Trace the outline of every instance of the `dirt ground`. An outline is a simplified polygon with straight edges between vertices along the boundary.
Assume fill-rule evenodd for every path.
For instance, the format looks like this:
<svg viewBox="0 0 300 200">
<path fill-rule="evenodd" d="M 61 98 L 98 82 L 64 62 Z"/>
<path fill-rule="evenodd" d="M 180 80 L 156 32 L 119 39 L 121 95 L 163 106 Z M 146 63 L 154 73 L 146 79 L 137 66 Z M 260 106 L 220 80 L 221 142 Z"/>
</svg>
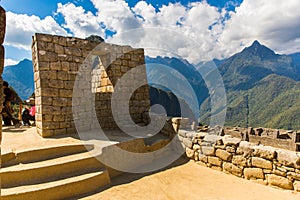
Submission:
<svg viewBox="0 0 300 200">
<path fill-rule="evenodd" d="M 261 200 L 266 199 L 277 200 L 300 200 L 300 194 L 293 191 L 287 191 L 267 186 L 230 175 L 201 166 L 192 161 L 191 161 L 184 164 L 153 174 L 142 177 L 137 177 L 140 175 L 123 175 L 114 179 L 111 187 L 97 194 L 82 199 L 87 200 L 93 200 L 97 199 L 106 200 L 138 200 L 142 199 L 149 200 L 182 200 L 186 199 L 213 200 Z"/>
</svg>

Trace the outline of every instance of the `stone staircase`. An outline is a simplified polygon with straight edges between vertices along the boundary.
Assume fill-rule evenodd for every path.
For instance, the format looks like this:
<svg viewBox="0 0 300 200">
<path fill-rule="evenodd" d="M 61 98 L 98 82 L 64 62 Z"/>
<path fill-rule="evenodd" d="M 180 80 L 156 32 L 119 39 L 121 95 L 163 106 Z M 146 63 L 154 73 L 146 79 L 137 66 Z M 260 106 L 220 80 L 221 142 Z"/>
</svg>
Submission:
<svg viewBox="0 0 300 200">
<path fill-rule="evenodd" d="M 1 176 L 1 200 L 27 200 L 44 199 L 42 200 L 65 199 L 76 199 L 99 191 L 111 183 L 111 179 L 123 173 L 122 170 L 114 169 L 110 161 L 113 161 L 119 165 L 125 167 L 124 171 L 132 169 L 137 173 L 144 170 L 148 170 L 149 164 L 158 166 L 168 159 L 172 157 L 171 145 L 167 145 L 170 140 L 166 137 L 159 136 L 147 139 L 140 138 L 126 140 L 118 142 L 104 141 L 94 144 L 64 144 L 53 146 L 35 148 L 8 153 L 2 155 L 0 174 Z M 168 151 L 156 152 L 144 159 L 137 159 L 134 157 L 124 157 L 114 148 L 122 149 L 126 151 L 137 153 L 145 153 L 147 156 L 149 152 L 155 151 L 166 145 L 168 146 Z M 106 165 L 99 161 L 104 161 Z"/>
<path fill-rule="evenodd" d="M 94 157 L 95 153 L 90 153 L 95 150 L 93 145 L 88 145 L 77 144 L 73 145 L 48 147 L 42 149 L 30 150 L 14 153 L 9 153 L 2 155 L 2 165 L 0 173 L 1 177 L 1 199 L 5 200 L 8 199 L 32 199 L 68 199 L 87 194 L 98 190 L 102 187 L 110 183 L 110 177 L 108 171 L 103 164 Z"/>
</svg>

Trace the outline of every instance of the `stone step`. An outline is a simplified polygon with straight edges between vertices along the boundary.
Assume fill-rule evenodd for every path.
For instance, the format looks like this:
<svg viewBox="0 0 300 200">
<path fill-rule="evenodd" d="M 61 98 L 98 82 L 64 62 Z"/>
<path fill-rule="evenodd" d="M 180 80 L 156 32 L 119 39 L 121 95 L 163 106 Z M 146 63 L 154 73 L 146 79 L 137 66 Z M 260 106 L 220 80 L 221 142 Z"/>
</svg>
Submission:
<svg viewBox="0 0 300 200">
<path fill-rule="evenodd" d="M 40 183 L 52 181 L 80 174 L 97 170 L 103 168 L 104 166 L 101 162 L 97 160 L 91 152 L 78 153 L 80 154 L 69 155 L 57 158 L 41 161 L 24 164 L 20 164 L 2 168 L 0 169 L 1 181 L 2 188 L 6 188 L 13 187 L 20 185 L 27 185 Z"/>
<path fill-rule="evenodd" d="M 94 145 L 90 144 L 82 145 L 84 144 L 77 144 L 73 145 L 58 146 L 36 149 L 17 152 L 13 153 L 14 152 L 7 153 L 2 155 L 2 165 L 0 166 L 5 167 L 15 165 L 21 163 L 27 163 L 41 161 L 55 158 L 73 154 L 85 152 L 94 149 Z"/>
<path fill-rule="evenodd" d="M 1 189 L 1 200 L 12 200 L 10 199 L 19 200 L 23 200 L 28 199 L 33 200 L 37 200 L 41 199 L 45 200 L 56 199 L 68 199 L 72 198 L 93 192 L 100 189 L 106 185 L 110 184 L 110 179 L 107 171 L 105 169 L 104 171 L 94 172 L 55 181 L 45 183 L 30 185 L 20 186 L 7 189 Z"/>
</svg>

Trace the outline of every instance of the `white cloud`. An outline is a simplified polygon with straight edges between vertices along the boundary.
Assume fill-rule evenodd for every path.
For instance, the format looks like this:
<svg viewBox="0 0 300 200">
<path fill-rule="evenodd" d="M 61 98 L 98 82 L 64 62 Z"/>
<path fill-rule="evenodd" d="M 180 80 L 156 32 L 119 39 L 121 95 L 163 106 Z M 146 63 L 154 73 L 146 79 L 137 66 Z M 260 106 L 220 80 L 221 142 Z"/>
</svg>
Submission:
<svg viewBox="0 0 300 200">
<path fill-rule="evenodd" d="M 230 55 L 245 47 L 240 46 L 240 44 L 249 45 L 256 39 L 280 53 L 291 53 L 296 51 L 300 51 L 300 12 L 297 11 L 300 6 L 300 0 L 288 0 L 284 1 L 278 0 L 244 0 L 240 7 L 236 8 L 236 13 L 231 13 L 231 19 L 227 21 L 222 34 L 219 39 L 218 49 L 224 52 L 224 55 Z"/>
<path fill-rule="evenodd" d="M 7 20 L 6 25 L 7 25 L 6 30 L 6 34 L 5 43 L 6 45 L 24 49 L 29 51 L 31 47 L 31 39 L 33 35 L 37 32 L 53 34 L 62 35 L 67 35 L 67 32 L 62 28 L 59 25 L 50 15 L 45 18 L 41 19 L 37 16 L 29 16 L 25 14 L 17 14 L 10 12 L 6 13 Z"/>
<path fill-rule="evenodd" d="M 60 3 L 58 3 L 57 14 L 62 14 L 66 23 L 62 26 L 65 28 L 69 29 L 75 36 L 79 37 L 84 38 L 92 34 L 96 34 L 102 36 L 100 37 L 105 37 L 104 32 L 100 25 L 100 21 L 98 21 L 97 17 L 93 15 L 93 13 L 89 11 L 87 12 L 80 6 L 76 7 L 73 3 L 68 3 L 64 5 Z"/>
<path fill-rule="evenodd" d="M 19 63 L 20 62 L 12 59 L 6 59 L 5 58 L 4 63 L 5 68 L 6 66 L 15 65 Z"/>
<path fill-rule="evenodd" d="M 179 3 L 170 3 L 157 9 L 145 1 L 138 1 L 134 7 L 130 8 L 125 0 L 91 0 L 97 11 L 95 14 L 71 3 L 63 4 L 59 3 L 56 13 L 62 15 L 65 22 L 61 27 L 51 16 L 41 19 L 36 16 L 20 15 L 9 12 L 7 14 L 7 33 L 5 44 L 30 50 L 31 37 L 34 32 L 39 32 L 66 35 L 66 28 L 76 37 L 86 37 L 92 34 L 97 34 L 104 38 L 106 30 L 117 32 L 112 38 L 106 38 L 108 42 L 131 45 L 135 47 L 142 47 L 148 49 L 147 53 L 153 56 L 158 55 L 178 55 L 194 63 L 207 58 L 224 58 L 236 53 L 256 40 L 270 47 L 280 53 L 291 53 L 300 51 L 300 14 L 297 10 L 300 6 L 300 0 L 244 0 L 234 12 L 229 12 L 224 9 L 220 11 L 205 1 L 194 2 L 184 6 Z"/>
</svg>

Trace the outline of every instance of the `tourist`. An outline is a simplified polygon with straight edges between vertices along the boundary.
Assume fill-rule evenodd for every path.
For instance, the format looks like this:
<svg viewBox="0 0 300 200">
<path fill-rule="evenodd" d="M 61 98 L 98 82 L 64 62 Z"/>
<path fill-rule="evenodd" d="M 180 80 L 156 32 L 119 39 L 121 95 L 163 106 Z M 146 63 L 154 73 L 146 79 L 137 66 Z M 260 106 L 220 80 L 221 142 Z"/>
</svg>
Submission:
<svg viewBox="0 0 300 200">
<path fill-rule="evenodd" d="M 27 106 L 26 105 L 22 113 L 22 117 L 23 125 L 26 126 L 31 126 L 30 120 L 31 121 L 35 121 L 35 99 L 33 98 L 28 99 L 30 100 L 26 100 L 27 104 L 28 102 L 30 106 L 30 108 Z"/>
</svg>

